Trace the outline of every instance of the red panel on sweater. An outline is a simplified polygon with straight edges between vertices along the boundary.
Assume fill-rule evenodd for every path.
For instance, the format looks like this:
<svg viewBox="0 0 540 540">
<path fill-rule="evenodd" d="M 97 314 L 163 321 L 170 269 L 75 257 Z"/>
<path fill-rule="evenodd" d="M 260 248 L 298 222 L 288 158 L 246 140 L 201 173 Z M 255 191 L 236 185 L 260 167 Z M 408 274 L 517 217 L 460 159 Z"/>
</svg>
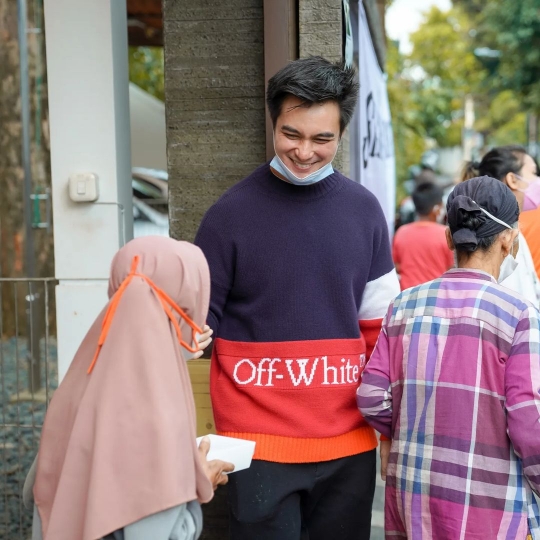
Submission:
<svg viewBox="0 0 540 540">
<path fill-rule="evenodd" d="M 321 340 L 293 342 L 255 343 L 233 342 L 217 338 L 215 342 L 211 373 L 211 393 L 217 430 L 221 432 L 248 432 L 299 438 L 325 438 L 341 435 L 354 430 L 365 424 L 356 406 L 355 395 L 365 363 L 365 342 L 363 338 L 355 339 Z"/>
<path fill-rule="evenodd" d="M 359 321 L 360 331 L 364 337 L 366 342 L 366 354 L 368 361 L 371 356 L 381 330 L 382 326 L 383 319 L 361 320 Z"/>
</svg>

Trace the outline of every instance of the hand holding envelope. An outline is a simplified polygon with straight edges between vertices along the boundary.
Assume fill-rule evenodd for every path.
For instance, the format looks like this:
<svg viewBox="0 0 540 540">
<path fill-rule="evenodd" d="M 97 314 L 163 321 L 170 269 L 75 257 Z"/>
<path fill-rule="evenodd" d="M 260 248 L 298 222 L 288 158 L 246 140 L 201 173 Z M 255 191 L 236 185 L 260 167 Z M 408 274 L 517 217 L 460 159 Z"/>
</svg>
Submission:
<svg viewBox="0 0 540 540">
<path fill-rule="evenodd" d="M 226 473 L 234 471 L 234 464 L 218 459 L 208 459 L 208 455 L 211 447 L 211 443 L 209 437 L 203 437 L 198 446 L 199 457 L 201 461 L 204 471 L 207 476 L 212 483 L 214 491 L 218 486 L 226 484 L 228 480 Z"/>
<path fill-rule="evenodd" d="M 215 490 L 218 485 L 225 485 L 228 482 L 227 473 L 240 471 L 249 468 L 254 452 L 255 446 L 255 442 L 242 439 L 220 436 L 211 434 L 197 438 L 197 442 L 199 449 L 199 455 L 203 464 L 204 469 L 207 475 L 212 482 Z"/>
</svg>

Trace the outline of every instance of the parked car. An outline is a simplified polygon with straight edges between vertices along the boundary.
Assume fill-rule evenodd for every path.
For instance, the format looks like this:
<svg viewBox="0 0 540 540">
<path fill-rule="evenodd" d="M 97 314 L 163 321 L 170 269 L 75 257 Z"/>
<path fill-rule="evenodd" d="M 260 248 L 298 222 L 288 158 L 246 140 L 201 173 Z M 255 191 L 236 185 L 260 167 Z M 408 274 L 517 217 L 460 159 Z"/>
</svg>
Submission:
<svg viewBox="0 0 540 540">
<path fill-rule="evenodd" d="M 165 236 L 169 236 L 168 203 L 168 175 L 166 171 L 136 167 L 132 169 L 133 211 L 134 237 L 154 235 Z"/>
</svg>

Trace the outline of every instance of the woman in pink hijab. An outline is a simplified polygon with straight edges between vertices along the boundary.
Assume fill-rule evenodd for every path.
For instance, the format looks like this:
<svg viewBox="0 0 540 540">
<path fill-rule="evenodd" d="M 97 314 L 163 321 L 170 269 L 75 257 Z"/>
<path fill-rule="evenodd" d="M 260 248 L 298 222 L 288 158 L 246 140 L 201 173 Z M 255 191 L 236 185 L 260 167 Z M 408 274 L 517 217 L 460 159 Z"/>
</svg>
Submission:
<svg viewBox="0 0 540 540">
<path fill-rule="evenodd" d="M 202 329 L 208 310 L 210 281 L 207 263 L 201 251 L 191 244 L 162 237 L 147 237 L 132 241 L 120 250 L 113 260 L 109 285 L 109 302 L 86 335 L 62 383 L 54 394 L 43 427 L 33 493 L 44 540 L 193 540 L 199 537 L 202 520 L 199 504 L 211 500 L 216 485 L 227 483 L 225 472 L 233 470 L 233 465 L 218 461 L 206 462 L 207 444 L 203 452 L 196 446 L 194 401 L 185 359 L 209 343 L 209 334 Z M 198 344 L 197 333 L 204 336 Z"/>
</svg>

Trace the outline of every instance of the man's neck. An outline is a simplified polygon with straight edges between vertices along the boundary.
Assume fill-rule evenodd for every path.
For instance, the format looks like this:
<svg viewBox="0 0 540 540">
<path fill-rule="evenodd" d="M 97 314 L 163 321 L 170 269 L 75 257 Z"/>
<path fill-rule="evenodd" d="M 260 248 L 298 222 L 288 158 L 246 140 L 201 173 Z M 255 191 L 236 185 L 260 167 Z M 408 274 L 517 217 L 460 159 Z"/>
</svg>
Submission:
<svg viewBox="0 0 540 540">
<path fill-rule="evenodd" d="M 420 222 L 429 222 L 436 223 L 436 218 L 431 216 L 432 215 L 423 216 L 419 215 L 417 221 Z"/>
</svg>

